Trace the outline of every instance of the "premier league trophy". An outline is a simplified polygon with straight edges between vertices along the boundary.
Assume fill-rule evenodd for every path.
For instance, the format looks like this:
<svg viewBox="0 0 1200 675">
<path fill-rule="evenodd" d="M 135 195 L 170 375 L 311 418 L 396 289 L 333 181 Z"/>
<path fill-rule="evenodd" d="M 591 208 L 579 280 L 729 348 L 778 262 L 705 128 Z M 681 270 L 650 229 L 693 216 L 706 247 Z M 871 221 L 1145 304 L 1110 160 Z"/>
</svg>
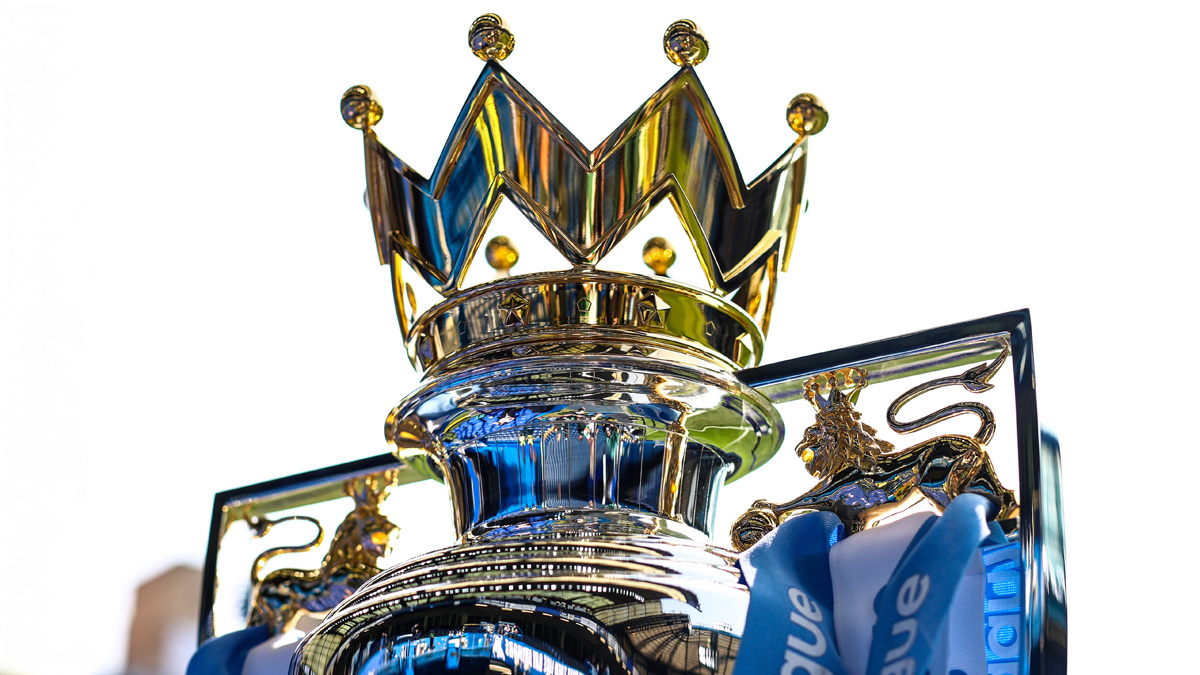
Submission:
<svg viewBox="0 0 1200 675">
<path fill-rule="evenodd" d="M 390 266 L 401 333 L 422 382 L 386 419 L 386 435 L 396 452 L 218 494 L 204 586 L 201 644 L 192 671 L 378 675 L 457 672 L 602 675 L 676 673 L 1065 673 L 1065 599 L 1055 440 L 1037 426 L 1029 313 L 1016 312 L 759 367 L 779 277 L 788 268 L 801 215 L 809 138 L 824 129 L 828 115 L 819 98 L 801 93 L 786 108 L 796 141 L 758 177 L 746 185 L 695 68 L 708 56 L 709 44 L 693 22 L 676 21 L 663 36 L 666 55 L 680 69 L 595 150 L 586 148 L 499 64 L 515 47 L 514 35 L 499 17 L 488 14 L 469 28 L 469 48 L 485 62 L 430 178 L 419 175 L 381 143 L 375 132 L 384 110 L 367 86 L 352 87 L 342 98 L 342 118 L 364 136 L 368 205 L 382 263 Z M 719 489 L 761 467 L 782 445 L 784 423 L 775 404 L 802 399 L 812 406 L 797 452 L 817 484 L 788 502 L 756 501 L 734 524 L 730 549 L 712 540 Z M 390 494 L 426 478 L 444 482 L 451 498 L 457 543 L 380 570 L 398 523 L 380 513 Z M 563 270 L 513 275 L 520 241 L 487 233 L 501 200 L 509 199 L 564 259 Z M 663 200 L 669 201 L 691 244 L 679 250 L 660 236 L 644 242 L 645 270 L 599 270 L 598 264 Z M 250 563 L 230 563 L 235 523 L 246 533 L 241 550 L 287 520 L 312 525 L 312 540 L 257 552 Z M 915 434 L 957 415 L 973 419 L 973 433 L 934 435 L 899 451 L 873 425 Z M 274 556 L 316 548 L 334 530 L 324 559 L 316 569 L 268 569 Z M 901 408 L 935 389 L 968 398 L 906 423 Z M 669 277 L 680 256 L 695 256 L 706 282 L 700 288 Z M 481 245 L 497 278 L 469 287 L 466 274 Z M 312 510 L 348 495 L 354 507 L 335 521 Z M 1000 429 L 1009 435 L 1007 476 L 991 443 Z M 1012 394 L 1011 404 L 979 402 L 999 382 Z M 418 309 L 416 283 L 441 295 L 435 305 Z"/>
</svg>

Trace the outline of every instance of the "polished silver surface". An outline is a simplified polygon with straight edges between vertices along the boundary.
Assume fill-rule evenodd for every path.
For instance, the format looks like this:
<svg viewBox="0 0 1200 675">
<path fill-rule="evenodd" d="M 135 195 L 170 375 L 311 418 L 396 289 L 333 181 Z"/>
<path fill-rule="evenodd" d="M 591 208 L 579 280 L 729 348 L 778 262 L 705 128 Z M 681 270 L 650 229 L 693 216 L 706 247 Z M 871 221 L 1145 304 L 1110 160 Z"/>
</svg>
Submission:
<svg viewBox="0 0 1200 675">
<path fill-rule="evenodd" d="M 705 544 L 702 534 L 670 520 L 627 511 L 569 510 L 526 519 L 495 529 L 476 541 L 434 552 L 384 572 L 359 590 L 357 595 L 332 613 L 316 632 L 304 640 L 293 663 L 293 672 L 373 675 L 441 673 L 618 674 L 732 673 L 750 595 L 738 576 L 732 552 Z"/>
<path fill-rule="evenodd" d="M 1007 333 L 987 333 L 906 349 L 900 352 L 844 360 L 839 358 L 821 359 L 822 355 L 809 356 L 740 371 L 739 378 L 770 398 L 776 404 L 805 399 L 804 383 L 809 378 L 831 370 L 854 367 L 864 369 L 870 383 L 880 383 L 993 359 L 1007 349 Z M 873 345 L 868 344 L 848 349 L 864 353 Z M 839 364 L 834 368 L 824 368 L 825 363 Z M 822 365 L 813 367 L 810 363 Z"/>
<path fill-rule="evenodd" d="M 714 505 L 719 485 L 749 473 L 772 457 L 782 441 L 783 423 L 768 400 L 724 372 L 634 354 L 582 354 L 565 357 L 558 354 L 531 356 L 487 363 L 434 378 L 417 390 L 389 415 L 387 434 L 400 449 L 423 448 L 447 480 L 454 506 L 459 537 L 492 519 L 521 513 L 568 508 L 624 508 L 674 519 L 705 532 L 711 532 Z"/>
<path fill-rule="evenodd" d="M 494 361 L 433 377 L 391 413 L 387 434 L 400 449 L 423 448 L 442 473 L 451 494 L 460 544 L 396 567 L 373 579 L 330 615 L 300 646 L 295 663 L 299 673 L 433 673 L 437 672 L 634 673 L 731 673 L 749 598 L 733 567 L 734 553 L 708 545 L 720 485 L 759 466 L 778 450 L 783 425 L 770 402 L 726 372 L 674 360 L 619 353 L 535 355 Z"/>
<path fill-rule="evenodd" d="M 1030 675 L 1060 675 L 1067 671 L 1067 601 L 1065 545 L 1059 440 L 1052 432 L 1041 429 L 1036 467 L 1029 468 L 1039 476 L 1038 504 L 1028 509 L 1030 526 L 1022 531 L 1022 546 L 1027 571 L 1026 602 L 1023 619 L 1029 639 L 1025 657 Z"/>
</svg>

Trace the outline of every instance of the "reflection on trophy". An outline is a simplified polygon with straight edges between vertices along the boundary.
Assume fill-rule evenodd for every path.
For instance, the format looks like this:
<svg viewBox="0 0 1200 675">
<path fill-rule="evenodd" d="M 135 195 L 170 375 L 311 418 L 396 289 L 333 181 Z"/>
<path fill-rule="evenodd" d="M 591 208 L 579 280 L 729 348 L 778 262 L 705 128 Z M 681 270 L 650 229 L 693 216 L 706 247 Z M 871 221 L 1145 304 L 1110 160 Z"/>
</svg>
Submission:
<svg viewBox="0 0 1200 675">
<path fill-rule="evenodd" d="M 341 100 L 344 121 L 363 132 L 369 206 L 381 263 L 391 267 L 396 310 L 409 357 L 424 379 L 386 418 L 386 435 L 397 453 L 218 495 L 206 582 L 202 641 L 251 624 L 289 630 L 302 613 L 322 618 L 293 651 L 292 673 L 732 673 L 738 661 L 751 595 L 734 551 L 712 541 L 718 491 L 769 461 L 784 440 L 778 403 L 806 398 L 818 412 L 798 451 L 821 484 L 791 503 L 757 502 L 733 533 L 739 552 L 802 510 L 833 511 L 851 537 L 924 499 L 943 508 L 959 494 L 981 494 L 996 503 L 997 517 L 1036 573 L 1024 596 L 1042 604 L 1021 607 L 1023 645 L 1059 645 L 1048 609 L 1066 606 L 1050 584 L 1056 515 L 1052 503 L 1021 510 L 1056 465 L 1053 444 L 1036 437 L 1036 410 L 1017 402 L 1023 469 L 1019 496 L 995 475 L 986 445 L 997 422 L 985 405 L 967 402 L 903 425 L 894 419 L 899 407 L 927 389 L 957 384 L 977 393 L 1012 358 L 1018 400 L 1033 377 L 1027 313 L 1014 314 L 758 368 L 775 300 L 777 276 L 788 268 L 802 210 L 809 141 L 829 120 L 821 100 L 807 93 L 793 98 L 785 114 L 798 138 L 771 166 L 747 185 L 694 68 L 709 55 L 709 43 L 693 22 L 680 20 L 667 28 L 663 49 L 680 70 L 595 149 L 587 149 L 500 64 L 515 48 L 514 35 L 499 17 L 488 14 L 471 24 L 468 45 L 484 63 L 431 177 L 422 177 L 384 146 L 375 133 L 384 109 L 367 86 L 352 87 Z M 320 569 L 259 572 L 271 550 L 254 561 L 254 587 L 245 602 L 220 600 L 216 570 L 223 536 L 240 516 L 264 532 L 275 513 L 333 499 L 345 484 L 355 501 Z M 382 570 L 375 567 L 395 526 L 377 508 L 390 488 L 431 477 L 449 490 L 458 543 Z M 927 381 L 897 399 L 887 421 L 896 432 L 915 431 L 968 409 L 981 417 L 976 436 L 943 435 L 897 454 L 852 407 L 861 389 L 870 385 L 978 363 L 951 382 Z M 597 268 L 611 251 L 638 232 L 637 225 L 663 200 L 670 201 L 688 241 L 651 237 L 640 248 L 648 272 Z M 520 239 L 488 235 L 489 221 L 506 198 L 529 220 L 528 236 L 546 239 L 563 258 L 549 271 L 519 273 Z M 702 286 L 671 278 L 672 264 L 685 256 L 699 264 Z M 467 271 L 480 256 L 497 272 L 492 280 L 469 286 Z M 1017 666 L 1058 663 L 1055 651 L 1031 646 Z M 440 295 L 431 306 L 418 308 L 416 283 Z M 217 609 L 222 601 L 235 608 L 229 623 Z"/>
</svg>

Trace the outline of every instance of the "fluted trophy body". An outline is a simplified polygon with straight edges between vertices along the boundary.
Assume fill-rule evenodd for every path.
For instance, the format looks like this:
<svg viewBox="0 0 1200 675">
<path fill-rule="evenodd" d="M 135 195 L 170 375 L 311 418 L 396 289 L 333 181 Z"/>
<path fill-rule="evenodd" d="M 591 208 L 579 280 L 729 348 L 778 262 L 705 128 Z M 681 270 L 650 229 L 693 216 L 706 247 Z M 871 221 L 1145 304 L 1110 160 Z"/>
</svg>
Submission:
<svg viewBox="0 0 1200 675">
<path fill-rule="evenodd" d="M 772 453 L 779 443 L 780 421 L 771 405 L 725 373 L 637 356 L 610 354 L 573 356 L 543 355 L 482 366 L 433 381 L 393 413 L 392 436 L 438 448 L 434 456 L 452 496 L 462 542 L 384 571 L 333 612 L 298 650 L 296 673 L 404 673 L 465 672 L 625 673 L 730 672 L 742 633 L 748 595 L 734 567 L 734 552 L 709 544 L 717 493 L 726 480 Z M 744 439 L 728 443 L 732 430 Z"/>
</svg>

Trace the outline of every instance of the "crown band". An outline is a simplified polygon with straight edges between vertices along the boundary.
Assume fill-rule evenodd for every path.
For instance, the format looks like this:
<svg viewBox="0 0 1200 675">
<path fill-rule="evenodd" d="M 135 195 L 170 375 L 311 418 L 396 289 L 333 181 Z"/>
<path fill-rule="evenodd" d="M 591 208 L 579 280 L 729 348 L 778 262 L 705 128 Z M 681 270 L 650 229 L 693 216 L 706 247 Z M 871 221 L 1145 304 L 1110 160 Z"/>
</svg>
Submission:
<svg viewBox="0 0 1200 675">
<path fill-rule="evenodd" d="M 644 355 L 662 350 L 662 357 L 731 370 L 759 363 L 764 337 L 754 320 L 736 304 L 667 278 L 593 270 L 574 270 L 511 277 L 469 289 L 437 305 L 418 318 L 408 333 L 409 356 L 417 368 L 442 372 L 476 360 L 482 354 L 508 350 L 515 356 L 550 350 L 558 343 L 560 352 L 619 349 Z"/>
</svg>

